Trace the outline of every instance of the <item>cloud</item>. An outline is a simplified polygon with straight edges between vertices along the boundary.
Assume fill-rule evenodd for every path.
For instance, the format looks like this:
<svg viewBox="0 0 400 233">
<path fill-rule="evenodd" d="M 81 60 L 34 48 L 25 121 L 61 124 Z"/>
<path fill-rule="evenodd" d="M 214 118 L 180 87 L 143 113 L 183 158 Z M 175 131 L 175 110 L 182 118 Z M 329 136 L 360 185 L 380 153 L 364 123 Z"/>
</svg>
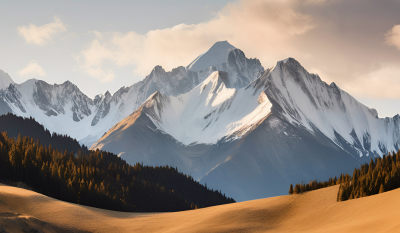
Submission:
<svg viewBox="0 0 400 233">
<path fill-rule="evenodd" d="M 23 69 L 18 72 L 18 73 L 20 76 L 31 77 L 42 77 L 46 75 L 46 73 L 42 67 L 36 62 L 34 61 L 32 61 L 26 65 Z"/>
<path fill-rule="evenodd" d="M 386 35 L 386 41 L 389 45 L 393 45 L 394 46 L 398 49 L 400 50 L 400 25 L 395 25 Z"/>
<path fill-rule="evenodd" d="M 108 60 L 112 61 L 116 59 L 117 54 L 111 49 L 107 48 L 100 43 L 99 39 L 97 39 L 92 41 L 88 49 L 84 50 L 78 58 L 80 61 L 82 67 L 89 75 L 98 79 L 103 82 L 107 82 L 112 81 L 115 77 L 115 73 L 110 69 L 106 69 L 103 64 Z"/>
<path fill-rule="evenodd" d="M 30 24 L 26 26 L 19 26 L 17 29 L 18 33 L 24 38 L 27 43 L 32 44 L 39 45 L 43 45 L 52 40 L 54 36 L 58 33 L 66 31 L 66 27 L 62 21 L 58 18 L 54 16 L 54 21 L 50 23 L 39 26 L 32 24 Z"/>
<path fill-rule="evenodd" d="M 143 76 L 147 74 L 155 65 L 159 64 L 170 70 L 179 65 L 185 65 L 217 41 L 227 39 L 235 45 L 252 44 L 267 44 L 270 51 L 277 51 L 277 45 L 282 46 L 289 38 L 293 38 L 310 30 L 315 26 L 311 17 L 293 10 L 296 5 L 300 4 L 300 0 L 256 0 L 252 1 L 243 1 L 229 4 L 212 19 L 206 22 L 191 25 L 181 24 L 168 28 L 149 31 L 143 35 L 132 31 L 123 33 L 117 32 L 106 33 L 102 32 L 94 32 L 95 37 L 81 53 L 78 60 L 82 68 L 90 75 L 104 81 L 112 81 L 112 71 L 104 68 L 110 63 L 119 67 L 131 67 L 134 73 Z"/>
<path fill-rule="evenodd" d="M 344 86 L 349 92 L 358 96 L 362 98 L 378 98 L 395 99 L 399 97 L 400 77 L 400 67 L 393 64 L 384 64 L 375 70 L 374 70 L 367 74 L 362 77 L 365 81 L 359 81 L 355 84 L 349 83 Z"/>
<path fill-rule="evenodd" d="M 400 90 L 399 75 L 398 70 L 392 67 L 400 67 L 400 53 L 381 41 L 385 38 L 387 42 L 395 46 L 399 46 L 399 26 L 392 27 L 400 21 L 400 7 L 397 0 L 389 0 L 382 4 L 378 1 L 352 0 L 242 0 L 229 3 L 210 20 L 194 24 L 181 24 L 162 29 L 152 30 L 142 34 L 134 31 L 122 32 L 95 32 L 92 41 L 80 52 L 78 61 L 82 69 L 90 75 L 104 81 L 110 81 L 116 78 L 119 69 L 130 69 L 136 76 L 145 77 L 156 64 L 168 69 L 188 64 L 217 41 L 226 40 L 244 51 L 248 57 L 258 57 L 264 66 L 271 67 L 279 60 L 289 57 L 295 57 L 307 69 L 319 73 L 322 79 L 328 82 L 333 81 L 346 90 L 359 96 L 394 98 L 400 98 L 400 92 L 395 91 L 388 92 L 375 90 L 376 85 L 384 90 L 385 84 L 390 85 L 390 90 Z M 393 29 L 388 33 L 388 27 Z"/>
</svg>

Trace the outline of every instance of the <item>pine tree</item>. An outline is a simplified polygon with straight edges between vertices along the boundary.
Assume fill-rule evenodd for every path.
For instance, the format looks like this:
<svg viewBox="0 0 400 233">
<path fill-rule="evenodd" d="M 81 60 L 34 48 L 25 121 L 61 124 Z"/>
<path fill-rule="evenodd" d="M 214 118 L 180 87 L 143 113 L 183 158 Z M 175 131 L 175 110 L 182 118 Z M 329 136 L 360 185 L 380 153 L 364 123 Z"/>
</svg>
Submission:
<svg viewBox="0 0 400 233">
<path fill-rule="evenodd" d="M 293 193 L 293 186 L 294 185 L 290 184 L 289 193 L 291 196 Z"/>
<path fill-rule="evenodd" d="M 299 194 L 301 191 L 300 185 L 298 184 L 296 184 L 294 188 L 294 192 L 292 193 L 296 194 Z"/>
<path fill-rule="evenodd" d="M 383 193 L 384 191 L 384 187 L 382 183 L 381 184 L 379 190 L 378 194 L 379 193 Z"/>
<path fill-rule="evenodd" d="M 343 190 L 342 184 L 340 184 L 337 195 L 337 201 L 343 201 L 341 200 L 342 196 Z"/>
</svg>

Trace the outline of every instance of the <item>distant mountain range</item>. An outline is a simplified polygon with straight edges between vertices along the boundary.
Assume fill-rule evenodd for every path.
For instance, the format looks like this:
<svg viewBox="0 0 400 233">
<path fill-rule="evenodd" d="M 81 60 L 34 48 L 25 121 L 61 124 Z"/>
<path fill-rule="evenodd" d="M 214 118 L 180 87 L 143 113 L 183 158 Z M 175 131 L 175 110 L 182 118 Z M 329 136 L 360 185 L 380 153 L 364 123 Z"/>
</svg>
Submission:
<svg viewBox="0 0 400 233">
<path fill-rule="evenodd" d="M 223 40 L 215 44 L 186 67 L 178 67 L 169 72 L 158 66 L 142 81 L 131 86 L 122 88 L 112 95 L 108 92 L 92 99 L 83 94 L 74 84 L 67 82 L 60 85 L 51 85 L 39 80 L 31 80 L 15 85 L 11 80 L 9 86 L 0 91 L 0 113 L 11 112 L 18 115 L 33 117 L 52 131 L 72 136 L 95 149 L 100 149 L 116 153 L 130 163 L 141 162 L 147 165 L 171 165 L 192 176 L 211 187 L 219 189 L 238 200 L 247 200 L 286 193 L 290 183 L 300 183 L 315 179 L 324 179 L 342 172 L 348 172 L 371 158 L 400 149 L 400 115 L 390 118 L 379 118 L 376 110 L 368 108 L 333 83 L 327 84 L 316 75 L 308 73 L 295 59 L 290 58 L 280 61 L 271 69 L 264 69 L 258 59 L 247 59 L 243 52 Z"/>
<path fill-rule="evenodd" d="M 80 91 L 78 87 L 69 81 L 59 84 L 51 85 L 43 81 L 32 79 L 20 84 L 15 84 L 5 72 L 0 73 L 0 97 L 0 114 L 11 112 L 17 115 L 27 117 L 31 116 L 51 131 L 69 135 L 89 146 L 96 141 L 115 124 L 139 108 L 144 101 L 156 91 L 166 95 L 171 95 L 175 96 L 186 92 L 190 90 L 201 82 L 213 72 L 219 70 L 229 73 L 234 87 L 242 87 L 259 76 L 264 70 L 259 61 L 255 59 L 247 59 L 242 51 L 236 49 L 227 42 L 217 42 L 208 52 L 196 59 L 196 64 L 192 63 L 189 67 L 178 67 L 167 73 L 161 66 L 156 66 L 145 79 L 129 87 L 122 87 L 112 95 L 108 92 L 98 95 L 93 100 Z M 208 61 L 210 58 L 213 65 Z M 221 58 L 220 53 L 224 53 Z"/>
</svg>

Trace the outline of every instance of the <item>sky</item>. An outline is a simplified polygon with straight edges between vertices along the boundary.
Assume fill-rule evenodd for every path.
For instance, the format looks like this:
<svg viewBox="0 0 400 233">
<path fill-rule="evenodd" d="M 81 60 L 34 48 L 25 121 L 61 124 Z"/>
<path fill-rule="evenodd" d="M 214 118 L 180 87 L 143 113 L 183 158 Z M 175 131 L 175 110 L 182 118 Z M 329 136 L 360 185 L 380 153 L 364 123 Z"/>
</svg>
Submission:
<svg viewBox="0 0 400 233">
<path fill-rule="evenodd" d="M 129 86 L 143 79 L 155 65 L 160 65 L 168 70 L 181 65 L 185 66 L 217 41 L 227 40 L 236 47 L 244 51 L 247 56 L 259 58 L 265 68 L 274 66 L 278 60 L 293 56 L 309 71 L 318 74 L 326 83 L 334 82 L 366 105 L 377 109 L 381 117 L 394 115 L 400 112 L 400 0 L 238 0 L 234 1 L 224 0 L 156 0 L 152 1 L 124 0 L 107 1 L 103 0 L 68 0 L 8 1 L 0 1 L 0 69 L 10 74 L 14 81 L 19 83 L 32 78 L 41 79 L 51 83 L 61 83 L 68 80 L 74 83 L 86 94 L 91 97 L 109 90 L 113 93 L 122 86 Z"/>
</svg>

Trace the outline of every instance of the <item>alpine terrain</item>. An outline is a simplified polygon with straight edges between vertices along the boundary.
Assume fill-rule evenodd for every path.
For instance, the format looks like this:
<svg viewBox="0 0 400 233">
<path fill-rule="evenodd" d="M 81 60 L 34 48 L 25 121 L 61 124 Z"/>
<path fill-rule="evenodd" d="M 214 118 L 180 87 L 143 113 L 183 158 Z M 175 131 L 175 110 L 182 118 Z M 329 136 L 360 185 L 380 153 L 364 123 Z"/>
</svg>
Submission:
<svg viewBox="0 0 400 233">
<path fill-rule="evenodd" d="M 305 183 L 314 179 L 326 179 L 330 176 L 338 175 L 342 172 L 350 172 L 356 167 L 374 157 L 399 149 L 400 141 L 400 115 L 390 118 L 379 118 L 376 110 L 366 107 L 336 85 L 323 82 L 318 75 L 308 73 L 295 59 L 289 58 L 279 62 L 254 80 L 249 79 L 238 82 L 238 76 L 221 70 L 215 71 L 191 90 L 180 95 L 168 95 L 162 92 L 155 92 L 137 110 L 110 129 L 92 148 L 110 151 L 117 153 L 130 163 L 140 162 L 151 165 L 168 165 L 175 166 L 211 187 L 219 189 L 238 200 L 245 200 L 284 194 L 291 183 Z M 202 67 L 206 63 L 202 59 L 203 55 L 190 64 L 188 68 Z"/>
<path fill-rule="evenodd" d="M 366 107 L 334 83 L 328 84 L 321 80 L 319 76 L 308 72 L 293 58 L 282 60 L 270 69 L 264 69 L 259 60 L 247 58 L 243 52 L 225 41 L 214 43 L 211 48 L 188 65 L 166 71 L 158 65 L 141 81 L 129 87 L 123 87 L 113 94 L 107 92 L 92 99 L 81 92 L 77 86 L 68 81 L 62 84 L 49 84 L 40 80 L 29 80 L 20 84 L 15 84 L 7 74 L 0 72 L 0 114 L 9 112 L 23 117 L 32 117 L 51 131 L 71 136 L 92 149 L 99 149 L 115 153 L 132 165 L 138 162 L 147 165 L 167 165 L 175 167 L 209 187 L 220 190 L 238 201 L 284 194 L 291 183 L 301 183 L 316 179 L 323 179 L 351 171 L 372 157 L 380 156 L 388 152 L 400 149 L 400 115 L 390 118 L 379 118 L 376 110 Z"/>
<path fill-rule="evenodd" d="M 20 84 L 15 84 L 7 74 L 0 70 L 0 109 L 0 114 L 11 113 L 25 117 L 32 117 L 51 131 L 68 135 L 89 146 L 97 140 L 109 129 L 115 124 L 133 112 L 151 95 L 156 91 L 166 95 L 175 96 L 187 92 L 204 80 L 213 72 L 218 70 L 227 72 L 232 80 L 231 86 L 237 88 L 244 86 L 262 74 L 264 70 L 260 62 L 256 59 L 247 59 L 243 52 L 224 41 L 217 43 L 207 52 L 196 59 L 197 62 L 186 67 L 178 67 L 169 72 L 165 71 L 161 66 L 156 66 L 145 79 L 129 87 L 122 87 L 112 95 L 108 92 L 96 96 L 93 100 L 81 92 L 77 86 L 68 81 L 62 84 L 56 84 L 52 85 L 40 80 L 32 79 Z"/>
</svg>

